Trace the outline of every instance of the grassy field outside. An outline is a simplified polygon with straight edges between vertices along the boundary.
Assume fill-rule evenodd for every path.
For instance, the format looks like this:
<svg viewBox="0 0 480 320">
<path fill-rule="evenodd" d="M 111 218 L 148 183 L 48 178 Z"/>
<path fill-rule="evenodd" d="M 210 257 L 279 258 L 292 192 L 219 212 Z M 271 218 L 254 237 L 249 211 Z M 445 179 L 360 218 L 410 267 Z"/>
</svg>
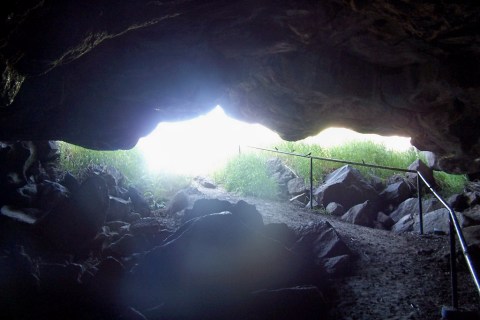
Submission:
<svg viewBox="0 0 480 320">
<path fill-rule="evenodd" d="M 69 172 L 78 177 L 82 174 L 82 171 L 92 165 L 101 166 L 113 166 L 123 174 L 126 179 L 125 186 L 134 186 L 142 192 L 146 198 L 151 199 L 155 203 L 160 203 L 165 202 L 169 199 L 179 190 L 188 186 L 191 181 L 191 177 L 187 176 L 172 174 L 163 172 L 159 173 L 153 173 L 148 171 L 145 159 L 141 152 L 136 148 L 129 150 L 105 151 L 99 151 L 87 149 L 71 144 L 60 142 L 60 155 L 59 166 L 61 170 Z"/>
<path fill-rule="evenodd" d="M 400 152 L 387 149 L 385 145 L 369 141 L 353 141 L 343 145 L 325 148 L 316 145 L 294 142 L 285 142 L 271 146 L 269 149 L 317 157 L 328 158 L 405 169 L 418 158 L 425 161 L 415 148 Z M 310 170 L 310 159 L 306 158 L 269 152 L 247 149 L 239 156 L 230 160 L 219 176 L 218 182 L 224 184 L 227 190 L 240 192 L 246 194 L 267 193 L 266 189 L 259 191 L 255 189 L 257 185 L 242 175 L 245 171 L 241 164 L 251 157 L 256 159 L 250 165 L 249 170 L 255 172 L 266 172 L 265 162 L 270 158 L 278 157 L 301 177 L 309 182 Z M 466 181 L 465 175 L 454 175 L 435 171 L 434 175 L 440 189 L 440 193 L 445 196 L 462 192 Z M 313 178 L 315 186 L 319 185 L 327 174 L 344 165 L 345 164 L 319 160 L 313 160 Z M 355 166 L 366 178 L 372 175 L 384 180 L 395 174 L 403 175 L 405 172 Z M 263 182 L 257 184 L 264 189 L 268 184 L 266 178 L 262 176 Z M 252 169 L 254 164 L 261 167 Z"/>
<path fill-rule="evenodd" d="M 166 201 L 177 191 L 189 185 L 192 177 L 166 173 L 154 173 L 148 172 L 146 162 L 141 152 L 136 148 L 125 151 L 95 151 L 65 143 L 60 143 L 60 169 L 68 171 L 77 176 L 90 165 L 113 166 L 125 175 L 126 184 L 135 186 L 143 192 L 146 197 L 154 199 L 158 202 Z M 221 184 L 229 191 L 265 198 L 275 198 L 278 192 L 276 183 L 267 175 L 266 161 L 271 158 L 276 157 L 280 158 L 301 177 L 309 182 L 310 168 L 310 159 L 278 154 L 250 149 L 243 149 L 241 154 L 232 158 L 225 166 L 212 174 L 217 183 Z M 310 154 L 317 157 L 330 158 L 406 169 L 411 163 L 421 156 L 413 147 L 407 151 L 401 152 L 389 150 L 382 144 L 369 141 L 354 141 L 339 146 L 324 148 L 316 145 L 294 142 L 284 142 L 271 146 L 271 149 L 305 155 Z M 442 172 L 434 172 L 441 194 L 446 196 L 463 191 L 466 180 L 465 175 L 453 175 Z M 314 185 L 318 186 L 327 174 L 344 165 L 325 161 L 313 160 Z M 373 175 L 385 180 L 396 173 L 403 175 L 403 172 L 398 172 L 357 166 L 364 176 Z"/>
</svg>

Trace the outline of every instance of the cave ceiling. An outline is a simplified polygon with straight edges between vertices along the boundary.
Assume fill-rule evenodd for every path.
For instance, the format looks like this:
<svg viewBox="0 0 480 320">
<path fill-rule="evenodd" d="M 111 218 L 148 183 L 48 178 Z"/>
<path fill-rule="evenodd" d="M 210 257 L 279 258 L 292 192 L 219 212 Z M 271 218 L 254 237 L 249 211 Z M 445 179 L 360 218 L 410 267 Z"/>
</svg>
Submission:
<svg viewBox="0 0 480 320">
<path fill-rule="evenodd" d="M 312 1 L 187 1 L 69 1 L 3 1 L 0 34 L 0 140 L 63 140 L 94 149 L 131 148 L 160 122 L 188 119 L 206 113 L 219 103 L 228 114 L 240 120 L 260 123 L 272 129 L 288 140 L 298 140 L 317 133 L 330 126 L 345 126 L 364 133 L 410 136 L 417 149 L 435 152 L 441 169 L 452 172 L 480 172 L 480 131 L 477 126 L 480 118 L 480 3 L 464 1 L 342 1 L 338 0 Z"/>
</svg>

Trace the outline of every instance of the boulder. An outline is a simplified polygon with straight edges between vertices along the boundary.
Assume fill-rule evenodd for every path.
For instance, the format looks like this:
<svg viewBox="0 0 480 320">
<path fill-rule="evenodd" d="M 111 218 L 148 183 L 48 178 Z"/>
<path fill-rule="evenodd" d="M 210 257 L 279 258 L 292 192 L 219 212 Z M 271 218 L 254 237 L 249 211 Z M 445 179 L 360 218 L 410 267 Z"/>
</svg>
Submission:
<svg viewBox="0 0 480 320">
<path fill-rule="evenodd" d="M 459 212 L 463 211 L 469 207 L 470 206 L 469 201 L 470 203 L 468 195 L 464 194 L 452 194 L 446 201 L 452 209 Z"/>
<path fill-rule="evenodd" d="M 170 214 L 174 214 L 183 210 L 188 207 L 189 203 L 189 197 L 185 191 L 181 190 L 174 195 L 170 201 L 167 206 L 167 213 Z"/>
<path fill-rule="evenodd" d="M 412 190 L 409 184 L 405 180 L 401 180 L 401 181 L 388 185 L 380 194 L 381 199 L 387 204 L 391 205 L 396 206 L 407 199 L 412 196 Z"/>
<path fill-rule="evenodd" d="M 294 231 L 284 223 L 271 223 L 264 225 L 262 233 L 267 237 L 273 239 L 280 242 L 288 248 L 292 246 L 296 241 L 297 237 Z"/>
<path fill-rule="evenodd" d="M 306 203 L 308 203 L 310 196 L 309 198 L 309 193 L 305 192 L 302 193 L 297 195 L 289 199 L 289 202 L 299 206 L 300 207 L 304 207 Z"/>
<path fill-rule="evenodd" d="M 472 226 L 464 228 L 463 231 L 464 235 L 468 245 L 476 245 L 480 247 L 480 225 L 476 225 L 478 226 Z"/>
<path fill-rule="evenodd" d="M 299 239 L 292 248 L 293 251 L 299 254 L 308 260 L 312 260 L 317 265 L 323 266 L 323 259 L 339 256 L 352 254 L 347 245 L 345 244 L 335 229 L 334 229 L 329 222 L 324 221 L 309 227 L 304 230 L 300 231 L 300 237 Z"/>
<path fill-rule="evenodd" d="M 284 164 L 280 158 L 272 158 L 267 160 L 266 165 L 269 176 L 278 184 L 280 196 L 284 197 L 289 195 L 288 184 L 289 181 L 298 177 L 293 170 Z"/>
<path fill-rule="evenodd" d="M 422 201 L 422 209 L 423 213 L 426 213 L 437 210 L 438 209 L 444 208 L 443 204 L 435 197 L 433 196 L 431 197 L 426 199 Z M 418 208 L 417 211 L 418 213 Z"/>
<path fill-rule="evenodd" d="M 108 207 L 106 216 L 108 221 L 124 220 L 129 214 L 131 210 L 131 201 L 124 200 L 124 199 L 112 196 L 109 196 L 109 207 Z"/>
<path fill-rule="evenodd" d="M 197 183 L 204 187 L 210 189 L 214 189 L 218 187 L 216 185 L 210 178 L 201 176 L 196 176 L 194 179 L 194 181 L 199 182 Z"/>
<path fill-rule="evenodd" d="M 161 228 L 161 226 L 160 222 L 156 219 L 152 217 L 148 217 L 144 218 L 140 218 L 136 220 L 131 222 L 129 229 L 132 234 L 135 235 L 143 234 L 144 235 L 153 235 L 159 232 Z"/>
<path fill-rule="evenodd" d="M 21 187 L 16 189 L 14 193 L 7 197 L 3 202 L 10 203 L 14 204 L 19 207 L 30 207 L 37 206 L 38 194 L 38 185 L 34 183 L 28 183 Z M 52 198 L 55 198 L 55 195 L 52 194 Z M 43 202 L 42 205 L 46 205 Z"/>
<path fill-rule="evenodd" d="M 132 271 L 132 277 L 125 287 L 125 293 L 133 302 L 132 306 L 140 309 L 156 306 L 162 303 L 167 307 L 182 312 L 194 312 L 196 308 L 212 310 L 236 303 L 238 298 L 256 290 L 275 287 L 279 288 L 293 285 L 301 279 L 304 269 L 304 263 L 277 241 L 272 240 L 249 228 L 236 215 L 225 212 L 217 214 L 211 214 L 191 220 L 168 239 L 164 245 L 154 248 L 141 259 Z"/>
<path fill-rule="evenodd" d="M 420 154 L 424 156 L 426 163 L 426 164 L 430 169 L 435 170 L 440 170 L 438 164 L 438 160 L 436 156 L 433 152 L 427 151 L 421 151 Z"/>
<path fill-rule="evenodd" d="M 107 186 L 102 178 L 98 176 L 92 176 L 85 180 L 77 191 L 67 198 L 58 203 L 50 212 L 40 219 L 35 225 L 36 230 L 46 239 L 51 246 L 60 249 L 74 252 L 87 246 L 104 224 L 109 203 Z"/>
<path fill-rule="evenodd" d="M 130 234 L 126 234 L 116 241 L 111 244 L 105 249 L 104 254 L 106 256 L 122 257 L 126 257 L 131 255 L 135 253 L 140 253 L 145 252 L 151 249 L 151 247 L 145 238 L 140 236 L 134 236 Z"/>
<path fill-rule="evenodd" d="M 449 212 L 446 208 L 442 208 L 425 214 L 423 217 L 423 225 L 424 233 L 432 233 L 440 231 L 441 232 L 447 234 L 449 233 Z M 414 231 L 420 232 L 420 227 L 419 218 L 418 215 L 415 219 L 413 227 Z M 461 213 L 456 213 L 458 219 L 461 227 L 465 226 L 465 219 Z"/>
<path fill-rule="evenodd" d="M 398 205 L 398 206 L 394 211 L 389 214 L 390 218 L 395 222 L 397 222 L 403 217 L 406 215 L 411 215 L 419 212 L 418 207 L 418 199 L 416 198 L 409 198 L 404 201 Z M 422 208 L 423 210 L 423 205 Z"/>
<path fill-rule="evenodd" d="M 477 226 L 472 226 L 464 228 L 463 231 L 464 236 L 467 243 L 468 249 L 472 257 L 472 260 L 474 260 L 474 264 L 478 267 L 480 264 L 480 225 L 475 225 Z"/>
<path fill-rule="evenodd" d="M 425 178 L 432 188 L 436 188 L 437 186 L 433 173 L 433 170 L 427 166 L 424 162 L 419 159 L 417 159 L 407 168 L 410 170 L 414 170 L 420 172 L 421 175 Z M 406 176 L 409 181 L 415 186 L 416 186 L 417 173 L 406 173 Z"/>
<path fill-rule="evenodd" d="M 380 192 L 385 189 L 385 184 L 383 180 L 379 177 L 372 174 L 369 174 L 368 176 L 369 184 L 373 186 L 374 189 L 378 192 Z"/>
<path fill-rule="evenodd" d="M 325 206 L 332 202 L 336 202 L 343 205 L 346 208 L 350 208 L 355 205 L 366 201 L 367 200 L 375 200 L 378 198 L 378 194 L 372 186 L 366 181 L 358 170 L 348 165 L 346 165 L 338 169 L 331 173 L 325 178 L 325 182 L 317 188 L 314 192 L 317 202 Z"/>
<path fill-rule="evenodd" d="M 389 229 L 398 221 L 395 221 L 389 216 L 382 212 L 378 212 L 377 215 L 376 221 L 383 227 L 382 229 Z"/>
<path fill-rule="evenodd" d="M 371 201 L 367 201 L 356 205 L 349 209 L 341 218 L 343 220 L 351 223 L 368 227 L 372 227 L 375 220 L 377 216 L 377 210 L 375 205 L 373 205 Z"/>
<path fill-rule="evenodd" d="M 225 200 L 211 199 L 198 199 L 193 205 L 192 209 L 185 209 L 184 221 L 187 221 L 191 219 L 196 218 L 215 213 L 218 213 L 226 211 L 230 212 L 241 219 L 245 224 L 254 230 L 260 230 L 263 226 L 263 218 L 254 205 L 251 205 L 240 199 L 235 205 Z"/>
<path fill-rule="evenodd" d="M 191 209 L 185 209 L 183 220 L 187 221 L 191 219 L 200 217 L 214 213 L 218 213 L 226 211 L 231 211 L 233 204 L 228 201 L 224 200 L 214 199 L 200 199 L 195 201 Z"/>
<path fill-rule="evenodd" d="M 66 172 L 63 177 L 61 181 L 59 183 L 64 186 L 71 192 L 76 192 L 80 186 L 80 184 L 75 176 L 73 176 L 70 172 Z"/>
<path fill-rule="evenodd" d="M 414 220 L 412 216 L 413 215 L 404 215 L 398 222 L 393 225 L 391 230 L 394 232 L 398 233 L 402 233 L 406 232 L 413 231 Z"/>
<path fill-rule="evenodd" d="M 480 204 L 480 192 L 476 191 L 469 191 L 464 194 L 467 199 L 468 206 L 474 206 L 478 204 Z"/>
<path fill-rule="evenodd" d="M 70 197 L 71 192 L 64 186 L 59 183 L 54 182 L 47 180 L 45 180 L 37 185 L 36 189 L 38 190 L 36 200 L 35 207 L 36 207 L 44 211 L 48 212 L 58 205 L 60 203 L 66 199 Z"/>
<path fill-rule="evenodd" d="M 291 195 L 298 195 L 303 193 L 307 190 L 306 189 L 305 183 L 303 178 L 297 177 L 299 178 L 294 178 L 288 181 L 287 185 L 288 193 Z"/>
<path fill-rule="evenodd" d="M 349 268 L 351 264 L 352 259 L 350 255 L 340 255 L 342 256 L 337 256 L 329 258 L 324 259 L 323 264 L 323 266 L 325 270 L 329 275 L 338 276 L 342 276 L 349 271 Z"/>
<path fill-rule="evenodd" d="M 334 202 L 332 202 L 328 204 L 325 209 L 327 213 L 335 216 L 339 216 L 339 217 L 345 214 L 345 210 L 343 206 L 341 204 Z"/>
<path fill-rule="evenodd" d="M 134 187 L 130 186 L 128 189 L 128 195 L 131 200 L 133 206 L 133 210 L 138 213 L 142 215 L 144 217 L 150 216 L 151 212 L 150 207 L 148 203 L 144 198 L 140 191 Z"/>
<path fill-rule="evenodd" d="M 469 208 L 462 212 L 463 215 L 472 221 L 473 221 L 474 224 L 480 224 L 480 205 L 476 205 L 475 207 Z"/>
</svg>

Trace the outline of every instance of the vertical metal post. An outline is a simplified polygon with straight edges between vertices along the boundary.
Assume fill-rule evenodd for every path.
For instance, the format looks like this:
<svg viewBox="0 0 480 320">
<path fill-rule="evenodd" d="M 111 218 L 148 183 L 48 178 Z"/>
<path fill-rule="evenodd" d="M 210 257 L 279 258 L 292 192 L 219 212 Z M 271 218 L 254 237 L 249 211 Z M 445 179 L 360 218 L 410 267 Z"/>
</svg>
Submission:
<svg viewBox="0 0 480 320">
<path fill-rule="evenodd" d="M 422 199 L 422 195 L 421 197 L 422 191 L 422 186 L 421 179 L 418 173 L 417 174 L 417 190 L 418 200 L 419 218 L 420 229 L 420 233 L 422 236 L 424 232 L 423 227 L 423 216 Z"/>
<path fill-rule="evenodd" d="M 239 155 L 241 155 L 241 145 L 239 145 L 238 148 Z"/>
<path fill-rule="evenodd" d="M 313 209 L 313 159 L 314 158 L 310 157 L 310 209 Z"/>
<path fill-rule="evenodd" d="M 456 248 L 455 231 L 452 217 L 450 217 L 449 229 L 450 237 L 450 268 L 451 276 L 452 298 L 452 305 L 454 309 L 458 309 L 458 301 L 457 280 L 456 257 Z"/>
</svg>

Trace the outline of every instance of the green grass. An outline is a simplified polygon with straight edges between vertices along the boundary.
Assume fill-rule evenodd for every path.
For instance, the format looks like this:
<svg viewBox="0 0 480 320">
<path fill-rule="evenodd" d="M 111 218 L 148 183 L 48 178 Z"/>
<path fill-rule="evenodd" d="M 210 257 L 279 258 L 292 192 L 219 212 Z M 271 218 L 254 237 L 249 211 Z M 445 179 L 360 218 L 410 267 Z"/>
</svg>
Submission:
<svg viewBox="0 0 480 320">
<path fill-rule="evenodd" d="M 63 142 L 59 142 L 60 152 L 60 161 L 59 163 L 61 170 L 68 171 L 74 175 L 78 175 L 86 168 L 91 165 L 108 166 L 112 166 L 114 167 L 124 174 L 128 181 L 134 181 L 146 174 L 146 166 L 144 158 L 138 149 L 110 151 L 100 151 L 92 150 Z"/>
<path fill-rule="evenodd" d="M 384 166 L 405 169 L 420 156 L 414 147 L 406 151 L 400 152 L 387 149 L 385 145 L 369 141 L 355 141 L 346 144 L 329 148 L 323 148 L 317 145 L 311 145 L 299 142 L 284 142 L 274 145 L 271 149 L 305 155 L 310 154 L 316 157 L 329 158 Z M 266 151 L 244 154 L 239 157 L 232 159 L 222 171 L 219 182 L 225 184 L 228 190 L 237 191 L 244 194 L 259 195 L 265 193 L 266 186 L 272 188 L 267 180 L 265 168 L 265 159 L 275 157 L 280 158 L 301 177 L 309 182 L 310 168 L 310 158 L 305 158 L 279 154 Z M 458 193 L 462 191 L 467 178 L 463 175 L 453 175 L 442 172 L 434 172 L 439 188 L 440 193 L 446 197 L 454 193 Z M 322 182 L 325 175 L 344 165 L 345 164 L 319 160 L 313 160 L 313 175 L 314 185 L 318 185 Z M 364 176 L 373 175 L 385 180 L 395 174 L 405 174 L 401 171 L 394 171 L 382 169 L 355 166 Z M 252 181 L 262 172 L 261 181 Z"/>
<path fill-rule="evenodd" d="M 59 165 L 61 170 L 68 171 L 77 176 L 86 168 L 91 165 L 112 166 L 121 171 L 126 176 L 126 184 L 136 186 L 148 198 L 154 203 L 160 203 L 164 202 L 180 189 L 187 187 L 191 181 L 191 177 L 162 173 L 155 174 L 147 172 L 145 159 L 139 150 L 135 148 L 127 151 L 96 151 L 61 142 L 60 147 L 61 154 Z M 268 176 L 265 163 L 267 159 L 278 156 L 300 176 L 309 182 L 310 164 L 310 159 L 277 154 L 269 152 L 244 152 L 240 155 L 231 159 L 225 167 L 214 173 L 214 177 L 217 182 L 223 184 L 228 191 L 237 192 L 244 195 L 251 195 L 263 198 L 276 198 L 278 189 L 274 181 Z M 387 149 L 384 145 L 372 142 L 353 142 L 330 148 L 323 148 L 317 145 L 310 145 L 299 142 L 284 142 L 271 147 L 281 151 L 292 152 L 305 155 L 309 153 L 313 156 L 339 159 L 357 162 L 362 162 L 393 167 L 406 168 L 419 156 L 414 148 L 404 152 L 394 152 Z M 454 193 L 458 193 L 463 190 L 466 180 L 465 175 L 453 175 L 442 172 L 434 172 L 441 194 L 446 197 Z M 314 184 L 318 185 L 322 182 L 325 175 L 344 165 L 325 161 L 313 160 Z M 396 172 L 385 170 L 357 167 L 365 176 L 372 174 L 385 180 Z"/>
<path fill-rule="evenodd" d="M 262 155 L 251 153 L 242 153 L 242 154 L 228 161 L 224 168 L 214 173 L 214 178 L 217 183 L 221 183 L 228 191 L 235 192 L 245 195 L 249 195 L 264 198 L 274 199 L 277 195 L 277 184 L 268 176 L 266 166 L 266 157 Z"/>
<path fill-rule="evenodd" d="M 166 173 L 149 173 L 147 167 L 145 159 L 140 151 L 136 148 L 129 150 L 105 151 L 99 151 L 87 149 L 71 144 L 59 142 L 60 150 L 59 170 L 68 171 L 79 178 L 84 170 L 90 166 L 94 165 L 103 166 L 112 166 L 119 170 L 126 178 L 126 183 L 125 187 L 132 185 L 138 189 L 153 203 L 161 203 L 169 199 L 179 190 L 188 186 L 191 180 L 190 177 Z"/>
<path fill-rule="evenodd" d="M 275 146 L 278 150 L 303 154 L 311 153 L 312 156 L 326 158 L 330 158 L 355 162 L 379 165 L 406 169 L 417 157 L 417 153 L 414 148 L 404 152 L 394 152 L 388 149 L 382 144 L 369 141 L 354 141 L 343 145 L 326 148 L 322 148 L 317 145 L 311 145 L 299 142 L 285 142 Z M 310 165 L 309 159 L 284 155 L 280 157 L 302 177 L 308 177 Z M 343 163 L 338 163 L 318 160 L 314 160 L 314 182 L 320 182 L 323 176 L 344 165 Z M 381 178 L 385 179 L 398 172 L 387 170 L 370 168 L 358 166 L 357 168 L 365 175 L 372 174 Z"/>
<path fill-rule="evenodd" d="M 466 175 L 462 175 L 450 174 L 443 172 L 434 171 L 434 177 L 437 183 L 440 193 L 443 197 L 447 197 L 453 194 L 460 193 L 463 191 L 466 183 L 468 181 Z"/>
</svg>

